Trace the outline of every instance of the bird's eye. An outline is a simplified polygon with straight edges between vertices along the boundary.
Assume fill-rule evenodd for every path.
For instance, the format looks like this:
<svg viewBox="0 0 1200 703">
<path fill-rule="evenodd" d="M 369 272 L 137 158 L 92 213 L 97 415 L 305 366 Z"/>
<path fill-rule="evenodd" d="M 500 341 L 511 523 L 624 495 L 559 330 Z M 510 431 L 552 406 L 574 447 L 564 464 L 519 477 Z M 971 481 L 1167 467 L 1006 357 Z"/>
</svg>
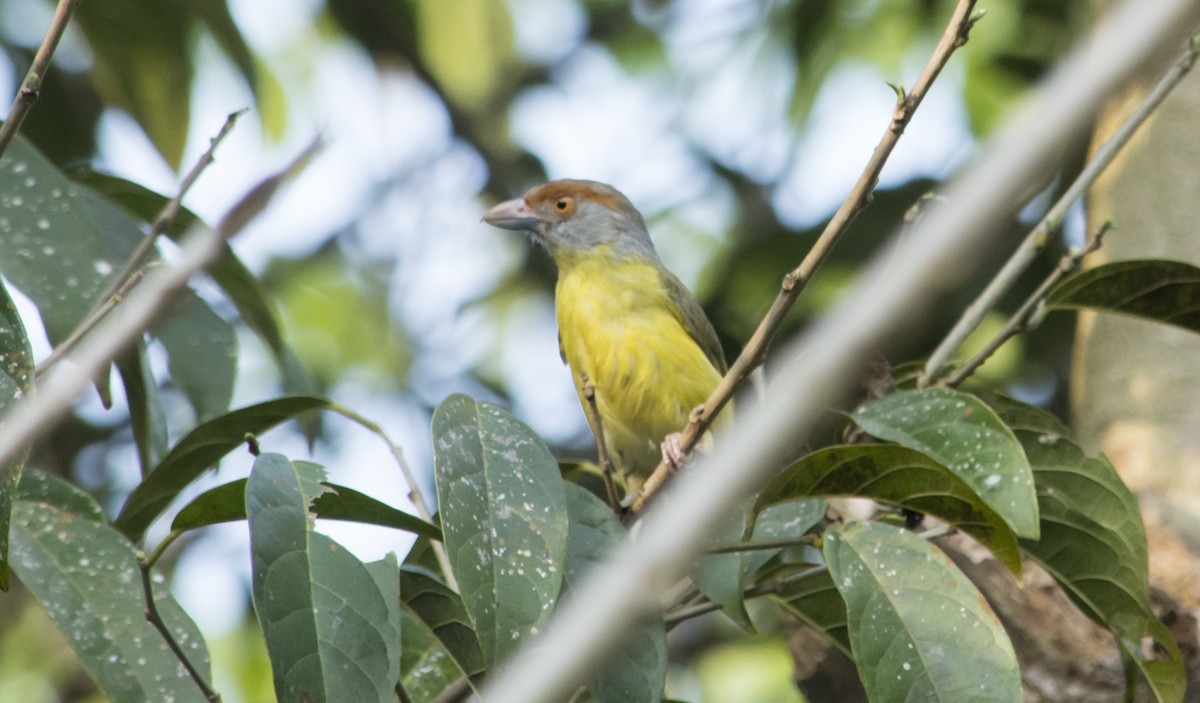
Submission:
<svg viewBox="0 0 1200 703">
<path fill-rule="evenodd" d="M 555 207 L 557 211 L 564 213 L 569 211 L 573 205 L 573 200 L 569 197 L 561 197 L 555 203 Z"/>
</svg>

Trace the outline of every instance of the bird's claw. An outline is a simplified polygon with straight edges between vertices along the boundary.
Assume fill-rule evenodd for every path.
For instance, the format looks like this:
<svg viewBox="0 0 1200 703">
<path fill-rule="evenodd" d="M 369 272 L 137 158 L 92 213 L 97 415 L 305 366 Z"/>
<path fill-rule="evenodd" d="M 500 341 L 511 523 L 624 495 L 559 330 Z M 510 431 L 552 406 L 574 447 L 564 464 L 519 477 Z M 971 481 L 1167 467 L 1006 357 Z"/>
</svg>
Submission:
<svg viewBox="0 0 1200 703">
<path fill-rule="evenodd" d="M 665 437 L 661 447 L 663 460 L 672 471 L 676 472 L 682 469 L 686 465 L 687 459 L 687 454 L 683 449 L 681 445 L 682 434 L 678 431 Z"/>
</svg>

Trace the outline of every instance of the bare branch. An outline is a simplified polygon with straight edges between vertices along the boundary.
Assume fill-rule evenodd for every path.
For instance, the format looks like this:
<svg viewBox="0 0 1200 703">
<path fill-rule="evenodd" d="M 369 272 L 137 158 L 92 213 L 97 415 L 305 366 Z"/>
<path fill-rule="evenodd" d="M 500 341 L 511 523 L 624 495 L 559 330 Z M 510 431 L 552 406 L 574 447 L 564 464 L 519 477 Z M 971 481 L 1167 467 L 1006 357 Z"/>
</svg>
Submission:
<svg viewBox="0 0 1200 703">
<path fill-rule="evenodd" d="M 951 357 L 1033 260 L 1047 245 L 1050 233 L 1060 225 L 1070 208 L 1086 191 L 1111 163 L 1140 127 L 1172 90 L 1191 70 L 1195 63 L 1200 46 L 1197 42 L 1198 37 L 1191 37 L 1183 53 L 1167 70 L 1154 89 L 1108 141 L 1099 148 L 1076 179 L 1021 243 L 1017 249 L 980 295 L 964 310 L 963 314 L 926 362 L 919 384 L 922 388 L 933 382 L 939 368 L 943 367 Z"/>
<path fill-rule="evenodd" d="M 60 0 L 46 35 L 36 53 L 31 66 L 19 89 L 6 119 L 0 127 L 0 156 L 4 153 L 18 132 L 24 120 L 40 96 L 40 91 L 54 53 L 67 27 L 70 17 L 80 0 Z"/>
</svg>

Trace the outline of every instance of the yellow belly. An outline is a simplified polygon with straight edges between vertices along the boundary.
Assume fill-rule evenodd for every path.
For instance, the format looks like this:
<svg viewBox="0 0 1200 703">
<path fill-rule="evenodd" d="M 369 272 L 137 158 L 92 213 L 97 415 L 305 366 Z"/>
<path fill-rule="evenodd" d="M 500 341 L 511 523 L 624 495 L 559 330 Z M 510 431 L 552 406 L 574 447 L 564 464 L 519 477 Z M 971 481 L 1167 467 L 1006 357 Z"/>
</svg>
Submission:
<svg viewBox="0 0 1200 703">
<path fill-rule="evenodd" d="M 680 321 L 653 264 L 593 256 L 572 265 L 562 266 L 556 292 L 556 307 L 563 353 L 570 367 L 583 403 L 580 373 L 586 373 L 593 386 L 610 458 L 626 478 L 627 485 L 640 483 L 661 460 L 660 444 L 666 435 L 684 428 L 691 409 L 705 401 L 721 376 Z"/>
</svg>

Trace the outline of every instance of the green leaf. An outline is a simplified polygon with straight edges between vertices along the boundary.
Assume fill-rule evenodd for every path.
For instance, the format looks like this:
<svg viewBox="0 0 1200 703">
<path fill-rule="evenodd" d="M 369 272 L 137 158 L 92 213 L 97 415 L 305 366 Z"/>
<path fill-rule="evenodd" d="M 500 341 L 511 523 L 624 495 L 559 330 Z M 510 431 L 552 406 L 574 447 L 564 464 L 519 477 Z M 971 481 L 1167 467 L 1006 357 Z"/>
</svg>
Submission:
<svg viewBox="0 0 1200 703">
<path fill-rule="evenodd" d="M 825 499 L 803 499 L 782 502 L 766 508 L 756 514 L 751 539 L 755 542 L 769 542 L 799 538 L 820 522 L 825 516 L 827 505 Z M 745 560 L 746 581 L 751 579 L 773 558 L 784 549 L 762 549 L 747 552 Z"/>
<path fill-rule="evenodd" d="M 307 392 L 314 388 L 312 379 L 302 367 L 292 362 L 293 355 L 283 339 L 275 309 L 261 283 L 237 256 L 229 246 L 225 245 L 217 261 L 206 271 L 235 306 L 242 320 L 268 345 L 285 379 L 285 388 L 294 392 Z M 88 169 L 74 169 L 68 173 L 73 181 L 89 186 L 136 218 L 148 224 L 155 221 L 170 199 L 139 184 L 113 175 Z M 201 224 L 199 218 L 187 208 L 181 208 L 167 234 L 177 241 L 194 225 Z"/>
<path fill-rule="evenodd" d="M 697 558 L 688 573 L 698 589 L 706 598 L 720 606 L 721 612 L 749 634 L 755 634 L 756 630 L 744 604 L 745 579 L 748 573 L 749 556 L 747 552 L 738 551 L 703 555 Z M 743 500 L 724 514 L 719 525 L 714 531 L 711 544 L 717 546 L 744 541 L 747 535 L 750 509 L 752 504 L 750 500 Z"/>
<path fill-rule="evenodd" d="M 455 677 L 466 676 L 474 684 L 480 680 L 485 670 L 482 651 L 461 597 L 423 569 L 405 565 L 400 571 L 400 590 L 405 607 L 413 619 L 438 642 L 458 672 Z"/>
<path fill-rule="evenodd" d="M 872 703 L 919 701 L 956 703 L 967 700 L 977 703 L 1022 701 L 1021 675 L 1013 648 L 999 621 L 975 586 L 939 549 L 911 532 L 880 523 L 856 523 L 827 532 L 824 550 L 832 580 L 846 602 L 850 644 L 864 687 Z"/>
<path fill-rule="evenodd" d="M 630 633 L 588 683 L 588 689 L 596 703 L 656 703 L 662 699 L 668 662 L 665 626 L 661 614 L 649 617 Z M 563 592 L 571 592 L 596 565 L 604 561 L 614 547 L 626 539 L 626 532 L 610 507 L 583 488 L 574 484 L 565 484 L 566 502 L 570 524 Z"/>
<path fill-rule="evenodd" d="M 109 102 L 123 108 L 132 115 L 173 170 L 179 169 L 188 134 L 191 81 L 193 73 L 188 16 L 179 3 L 145 3 L 140 0 L 108 0 L 103 3 L 82 3 L 73 18 L 83 31 L 93 54 L 92 76 L 96 86 Z M 130 41 L 130 31 L 136 31 L 137 41 Z M 118 27 L 127 31 L 114 31 Z"/>
<path fill-rule="evenodd" d="M 308 504 L 325 490 L 320 484 L 325 474 L 319 466 L 306 462 L 291 462 L 279 454 L 264 454 L 256 460 L 246 487 L 246 510 L 250 526 L 253 600 L 271 659 L 276 693 L 280 700 L 321 702 L 339 700 L 391 702 L 396 681 L 389 677 L 397 670 L 390 656 L 400 648 L 393 611 L 367 567 L 336 541 L 312 530 Z"/>
<path fill-rule="evenodd" d="M 846 604 L 834 583 L 827 568 L 809 567 L 805 574 L 789 586 L 785 595 L 778 596 L 776 600 L 787 610 L 817 631 L 825 635 L 831 643 L 849 657 L 853 657 L 849 636 Z"/>
<path fill-rule="evenodd" d="M 22 322 L 4 283 L 0 280 L 0 427 L 4 426 L 4 416 L 28 393 L 35 369 L 31 347 Z M 14 495 L 19 485 L 28 452 L 22 452 L 17 456 L 0 465 L 0 590 L 8 591 L 8 553 L 9 529 Z"/>
<path fill-rule="evenodd" d="M 91 496 L 63 478 L 38 470 L 31 470 L 23 473 L 16 495 L 17 500 L 32 504 L 43 503 L 51 505 L 76 518 L 107 524 L 107 519 L 102 509 Z"/>
<path fill-rule="evenodd" d="M 1021 574 L 1021 556 L 1017 538 L 1002 518 L 959 476 L 924 454 L 904 447 L 885 445 L 853 445 L 828 447 L 806 456 L 782 471 L 759 495 L 755 510 L 760 512 L 773 505 L 798 498 L 846 496 L 865 497 L 932 515 L 954 525 L 984 545 L 1015 574 Z"/>
<path fill-rule="evenodd" d="M 1051 308 L 1087 308 L 1132 316 L 1173 325 L 1194 332 L 1200 332 L 1200 268 L 1179 261 L 1161 260 L 1133 260 L 1104 264 L 1077 274 L 1063 281 L 1047 298 L 1046 305 Z"/>
<path fill-rule="evenodd" d="M 1015 432 L 1019 430 L 1026 430 L 1061 437 L 1069 437 L 1071 433 L 1069 428 L 1060 420 L 1049 412 L 1003 395 L 993 394 L 987 398 L 989 404 L 1005 424 Z M 1036 467 L 1034 467 L 1035 477 L 1036 484 Z"/>
<path fill-rule="evenodd" d="M 229 410 L 237 367 L 237 344 L 233 326 L 215 313 L 208 303 L 189 291 L 168 308 L 156 321 L 151 329 L 152 334 L 162 343 L 167 353 L 170 374 L 189 400 L 199 421 L 204 421 Z"/>
<path fill-rule="evenodd" d="M 185 0 L 186 6 L 193 16 L 202 22 L 217 41 L 223 52 L 234 64 L 246 82 L 252 93 L 257 95 L 258 79 L 255 57 L 241 33 L 229 10 L 227 0 Z"/>
<path fill-rule="evenodd" d="M 1088 458 L 1078 446 L 1058 436 L 1018 430 L 1017 436 L 1022 442 L 1034 468 L 1042 519 L 1042 539 L 1021 541 L 1025 548 L 1056 580 L 1086 615 L 1113 632 L 1125 658 L 1142 674 L 1161 701 L 1181 701 L 1185 678 L 1181 656 L 1171 637 L 1153 615 L 1150 602 L 1148 576 L 1148 548 L 1137 500 L 1105 457 Z M 1167 653 L 1167 660 L 1152 660 L 1143 653 L 1142 639 L 1151 636 Z"/>
<path fill-rule="evenodd" d="M 534 432 L 502 409 L 487 403 L 477 404 L 464 394 L 447 397 L 432 416 L 436 483 L 446 549 L 489 669 L 516 650 L 521 640 L 542 627 L 549 618 L 561 585 L 567 542 L 567 518 L 563 486 L 556 461 Z"/>
<path fill-rule="evenodd" d="M 927 455 L 959 476 L 1021 537 L 1038 538 L 1038 511 L 1032 471 L 1019 442 L 994 412 L 975 396 L 950 389 L 931 388 L 899 392 L 872 402 L 856 410 L 852 417 L 863 430 L 878 438 L 894 442 Z"/>
<path fill-rule="evenodd" d="M 41 601 L 71 644 L 80 663 L 108 698 L 115 701 L 147 702 L 173 700 L 179 703 L 203 703 L 206 699 L 158 631 L 146 618 L 145 594 L 136 551 L 122 535 L 110 527 L 96 521 L 86 507 L 82 517 L 55 504 L 22 499 L 15 504 L 12 537 L 12 566 L 19 579 Z M 201 675 L 211 680 L 208 653 L 200 633 L 156 575 L 152 580 L 157 608 L 172 635 Z M 46 482 L 39 487 L 62 498 L 62 488 Z"/>
<path fill-rule="evenodd" d="M 470 111 L 477 111 L 487 106 L 494 92 L 512 79 L 511 68 L 516 59 L 511 20 L 503 0 L 416 0 L 416 11 L 418 48 L 421 58 L 448 101 Z"/>
<path fill-rule="evenodd" d="M 314 500 L 311 507 L 317 518 L 357 522 L 398 529 L 434 539 L 441 540 L 441 532 L 437 527 L 357 491 L 331 483 L 322 483 L 327 490 Z M 175 516 L 171 527 L 172 531 L 185 531 L 209 525 L 246 519 L 244 495 L 246 479 L 239 479 L 213 488 L 194 498 Z"/>
<path fill-rule="evenodd" d="M 184 489 L 227 454 L 243 444 L 247 434 L 260 434 L 288 420 L 311 410 L 335 408 L 334 404 L 327 399 L 303 396 L 293 396 L 280 398 L 232 411 L 198 426 L 181 439 L 162 461 L 130 495 L 115 522 L 118 529 L 137 542 L 150 525 Z"/>
<path fill-rule="evenodd" d="M 402 683 L 410 701 L 432 701 L 462 678 L 462 672 L 442 643 L 409 609 L 402 610 L 402 623 L 401 627 L 402 645 L 400 664 Z"/>
<path fill-rule="evenodd" d="M 389 631 L 395 635 L 384 638 L 387 649 L 388 670 L 386 680 L 392 682 L 400 681 L 400 666 L 402 641 L 401 628 L 402 611 L 400 594 L 399 569 L 399 562 L 394 552 L 389 552 L 384 558 L 364 565 L 367 571 L 372 578 L 387 607 L 387 624 L 383 631 Z"/>
<path fill-rule="evenodd" d="M 91 190 L 73 183 L 27 141 L 17 137 L 0 159 L 0 273 L 32 300 L 39 310 L 50 342 L 55 345 L 66 339 L 88 311 L 113 272 L 120 269 L 142 236 L 138 223 Z"/>
<path fill-rule="evenodd" d="M 144 339 L 138 339 L 133 346 L 117 363 L 125 390 L 134 442 L 137 448 L 143 478 L 166 454 L 168 439 L 168 428 L 160 397 L 158 384 L 151 369 Z"/>
</svg>

